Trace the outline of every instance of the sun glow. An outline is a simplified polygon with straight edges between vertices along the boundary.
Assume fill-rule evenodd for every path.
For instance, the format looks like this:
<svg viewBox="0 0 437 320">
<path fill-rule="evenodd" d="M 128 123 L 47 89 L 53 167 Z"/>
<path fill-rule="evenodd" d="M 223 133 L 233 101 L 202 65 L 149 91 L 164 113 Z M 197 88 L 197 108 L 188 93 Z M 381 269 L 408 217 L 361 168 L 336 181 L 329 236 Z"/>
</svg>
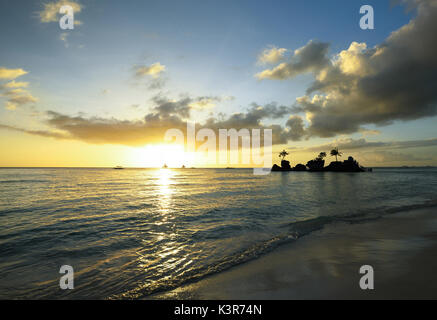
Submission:
<svg viewBox="0 0 437 320">
<path fill-rule="evenodd" d="M 133 166 L 142 167 L 157 167 L 162 168 L 165 163 L 168 167 L 179 168 L 183 165 L 188 166 L 193 162 L 190 154 L 184 151 L 184 146 L 172 144 L 162 144 L 160 145 L 149 145 L 142 148 L 135 148 L 130 156 L 131 162 Z"/>
</svg>

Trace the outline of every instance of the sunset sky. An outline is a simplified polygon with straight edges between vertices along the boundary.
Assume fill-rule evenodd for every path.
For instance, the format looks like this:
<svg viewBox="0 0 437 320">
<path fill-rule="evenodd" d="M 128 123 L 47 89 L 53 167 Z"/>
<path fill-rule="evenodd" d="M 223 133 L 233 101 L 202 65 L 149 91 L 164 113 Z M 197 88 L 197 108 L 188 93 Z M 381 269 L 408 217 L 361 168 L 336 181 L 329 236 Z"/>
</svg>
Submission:
<svg viewBox="0 0 437 320">
<path fill-rule="evenodd" d="M 24 1 L 2 0 L 0 6 L 0 166 L 129 166 L 138 167 L 161 166 L 164 161 L 172 165 L 203 166 L 191 154 L 182 160 L 183 148 L 163 145 L 164 132 L 170 128 L 184 128 L 187 119 L 210 129 L 273 128 L 274 152 L 289 149 L 291 164 L 305 163 L 322 151 L 328 152 L 334 146 L 368 166 L 437 165 L 437 41 L 437 0 L 381 1 L 224 1 L 104 1 L 100 0 L 64 1 Z M 65 3 L 75 8 L 75 30 L 62 30 L 59 25 L 59 9 Z M 371 4 L 375 12 L 375 30 L 361 30 L 359 9 L 362 4 Z M 280 159 L 274 154 L 274 162 Z"/>
</svg>

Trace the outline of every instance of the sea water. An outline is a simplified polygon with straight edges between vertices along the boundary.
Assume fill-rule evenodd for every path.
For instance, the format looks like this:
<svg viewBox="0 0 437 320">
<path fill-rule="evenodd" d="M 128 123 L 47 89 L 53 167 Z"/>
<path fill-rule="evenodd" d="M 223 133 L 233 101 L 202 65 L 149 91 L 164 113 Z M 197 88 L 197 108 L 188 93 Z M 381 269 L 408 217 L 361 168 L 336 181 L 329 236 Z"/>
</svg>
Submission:
<svg viewBox="0 0 437 320">
<path fill-rule="evenodd" d="M 358 173 L 306 172 L 276 172 L 263 176 L 253 175 L 252 169 L 128 169 L 121 170 L 77 168 L 25 169 L 0 169 L 0 298 L 71 299 L 141 298 L 197 280 L 258 257 L 285 243 L 296 240 L 337 221 L 357 223 L 417 207 L 437 205 L 437 168 L 375 168 L 373 172 Z M 74 270 L 74 290 L 61 290 L 59 284 L 61 265 L 71 265 Z"/>
</svg>

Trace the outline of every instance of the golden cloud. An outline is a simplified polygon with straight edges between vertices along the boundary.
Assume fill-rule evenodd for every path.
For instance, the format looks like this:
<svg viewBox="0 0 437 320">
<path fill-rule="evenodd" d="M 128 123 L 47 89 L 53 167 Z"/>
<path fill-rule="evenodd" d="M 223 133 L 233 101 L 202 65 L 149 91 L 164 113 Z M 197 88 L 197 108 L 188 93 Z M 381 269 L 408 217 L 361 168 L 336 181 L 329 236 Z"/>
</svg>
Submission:
<svg viewBox="0 0 437 320">
<path fill-rule="evenodd" d="M 83 9 L 82 5 L 77 2 L 68 0 L 60 0 L 57 2 L 52 2 L 46 3 L 44 4 L 44 8 L 43 10 L 39 12 L 40 20 L 42 23 L 57 22 L 59 21 L 60 14 L 59 11 L 61 7 L 67 5 L 72 7 L 74 11 L 74 13 L 79 13 Z M 78 20 L 75 19 L 74 25 L 78 25 L 82 24 L 82 22 Z"/>
<path fill-rule="evenodd" d="M 203 98 L 199 100 L 191 103 L 189 105 L 190 108 L 199 110 L 213 108 L 216 106 L 215 101 L 217 101 L 217 99 L 207 98 Z"/>
<path fill-rule="evenodd" d="M 6 97 L 5 108 L 8 110 L 15 110 L 18 106 L 30 103 L 34 103 L 39 100 L 34 97 L 27 91 L 23 88 L 27 87 L 30 84 L 27 82 L 15 82 L 14 80 L 1 85 L 0 86 L 0 90 L 3 91 L 0 96 Z M 0 79 L 14 79 L 22 75 L 27 74 L 27 72 L 22 69 L 14 69 L 0 68 Z"/>
<path fill-rule="evenodd" d="M 8 110 L 12 111 L 16 109 L 17 107 L 17 105 L 9 101 L 6 101 L 5 104 L 5 108 Z"/>
<path fill-rule="evenodd" d="M 371 69 L 369 64 L 364 54 L 367 47 L 366 43 L 359 43 L 354 41 L 350 45 L 348 49 L 342 51 L 338 54 L 336 63 L 337 63 L 341 71 L 345 74 L 350 74 L 363 76 L 370 73 Z M 321 78 L 322 81 L 326 78 Z"/>
<path fill-rule="evenodd" d="M 258 57 L 258 63 L 261 64 L 271 64 L 276 63 L 280 61 L 284 58 L 284 56 L 287 51 L 287 49 L 283 48 L 278 48 L 274 46 L 273 46 L 263 50 L 261 54 Z"/>
<path fill-rule="evenodd" d="M 19 88 L 23 88 L 28 86 L 30 84 L 27 82 L 15 82 L 14 80 L 12 81 L 7 83 L 1 86 L 3 88 L 10 89 Z"/>
<path fill-rule="evenodd" d="M 139 77 L 148 75 L 153 77 L 155 78 L 159 77 L 160 74 L 165 71 L 166 67 L 158 62 L 148 66 L 137 66 L 135 72 L 136 76 Z"/>
<path fill-rule="evenodd" d="M 16 79 L 16 78 L 21 76 L 27 74 L 28 72 L 20 68 L 18 69 L 9 69 L 2 67 L 0 67 L 0 79 L 4 79 L 9 80 Z"/>
</svg>

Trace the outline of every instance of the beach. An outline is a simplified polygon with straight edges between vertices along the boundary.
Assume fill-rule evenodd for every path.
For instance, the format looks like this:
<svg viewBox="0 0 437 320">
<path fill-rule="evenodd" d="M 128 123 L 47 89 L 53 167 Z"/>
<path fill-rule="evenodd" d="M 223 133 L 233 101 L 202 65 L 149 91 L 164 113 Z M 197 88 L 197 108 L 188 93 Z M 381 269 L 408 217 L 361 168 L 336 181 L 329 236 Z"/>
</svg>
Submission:
<svg viewBox="0 0 437 320">
<path fill-rule="evenodd" d="M 426 208 L 392 214 L 367 222 L 353 223 L 333 223 L 292 243 L 284 245 L 261 257 L 220 273 L 170 291 L 149 297 L 155 299 L 317 299 L 437 299 L 437 221 L 436 208 Z M 371 265 L 374 269 L 374 290 L 361 290 L 359 284 L 360 276 L 359 269 L 362 265 Z"/>
</svg>

